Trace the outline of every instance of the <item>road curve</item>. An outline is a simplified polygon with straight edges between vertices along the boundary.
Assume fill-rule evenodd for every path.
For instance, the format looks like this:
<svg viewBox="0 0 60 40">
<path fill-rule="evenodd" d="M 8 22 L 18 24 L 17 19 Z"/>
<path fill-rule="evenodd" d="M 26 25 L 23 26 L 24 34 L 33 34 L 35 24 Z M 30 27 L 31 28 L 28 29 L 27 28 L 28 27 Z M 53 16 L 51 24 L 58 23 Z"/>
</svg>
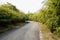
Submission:
<svg viewBox="0 0 60 40">
<path fill-rule="evenodd" d="M 8 32 L 4 33 L 1 37 L 0 35 L 0 40 L 40 40 L 39 37 L 39 24 L 36 22 L 31 22 L 27 24 L 21 28 Z"/>
</svg>

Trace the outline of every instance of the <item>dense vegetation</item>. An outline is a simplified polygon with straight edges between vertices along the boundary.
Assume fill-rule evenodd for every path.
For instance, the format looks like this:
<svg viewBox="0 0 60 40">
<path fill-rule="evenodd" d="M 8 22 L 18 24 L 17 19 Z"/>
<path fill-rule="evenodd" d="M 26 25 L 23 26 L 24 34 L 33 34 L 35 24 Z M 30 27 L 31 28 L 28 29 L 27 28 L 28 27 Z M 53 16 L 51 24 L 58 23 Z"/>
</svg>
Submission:
<svg viewBox="0 0 60 40">
<path fill-rule="evenodd" d="M 5 25 L 12 24 L 20 22 L 25 22 L 26 20 L 37 21 L 44 24 L 48 26 L 48 27 L 51 31 L 53 33 L 58 34 L 56 35 L 60 36 L 60 0 L 47 0 L 46 2 L 45 0 L 45 4 L 44 7 L 40 10 L 38 10 L 40 11 L 34 14 L 30 13 L 29 14 L 25 14 L 17 9 L 17 8 L 9 3 L 5 4 L 0 6 L 0 25 L 2 25 L 5 27 Z M 0 26 L 0 27 L 1 27 L 2 26 Z"/>
<path fill-rule="evenodd" d="M 31 15 L 30 14 L 30 18 L 29 16 L 30 20 L 37 21 L 42 23 L 48 26 L 48 27 L 51 31 L 52 32 L 58 35 L 59 37 L 60 35 L 60 0 L 47 0 L 46 2 L 45 0 L 45 5 L 37 14 Z"/>
<path fill-rule="evenodd" d="M 23 13 L 24 13 L 18 10 L 16 7 L 9 3 L 0 6 L 0 30 L 2 28 L 3 29 L 3 28 L 7 28 L 9 24 L 10 25 L 10 24 L 21 23 L 21 22 L 25 22 L 25 20 L 27 20 L 27 18 L 26 18 L 26 14 Z M 0 31 L 1 31 L 1 30 Z"/>
</svg>

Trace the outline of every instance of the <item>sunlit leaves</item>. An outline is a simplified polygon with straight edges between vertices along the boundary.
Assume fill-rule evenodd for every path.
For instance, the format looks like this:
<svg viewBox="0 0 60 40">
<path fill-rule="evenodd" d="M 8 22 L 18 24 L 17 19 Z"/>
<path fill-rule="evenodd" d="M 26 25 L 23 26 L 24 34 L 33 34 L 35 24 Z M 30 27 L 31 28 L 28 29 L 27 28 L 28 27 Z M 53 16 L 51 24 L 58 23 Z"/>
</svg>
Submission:
<svg viewBox="0 0 60 40">
<path fill-rule="evenodd" d="M 39 12 L 38 14 L 35 15 L 35 14 L 31 16 L 31 18 L 30 19 L 35 21 L 41 22 L 41 23 L 46 24 L 51 31 L 51 32 L 54 32 L 57 31 L 56 33 L 59 35 L 60 35 L 60 0 L 46 0 L 45 5 L 44 6 L 46 6 L 45 8 L 43 8 Z M 58 30 L 58 31 L 57 30 Z"/>
<path fill-rule="evenodd" d="M 1 5 L 0 8 L 0 24 L 6 24 L 4 25 L 9 24 L 19 22 L 24 22 L 26 20 L 25 15 L 24 13 L 19 11 L 16 7 L 10 4 L 4 4 L 6 5 Z"/>
</svg>

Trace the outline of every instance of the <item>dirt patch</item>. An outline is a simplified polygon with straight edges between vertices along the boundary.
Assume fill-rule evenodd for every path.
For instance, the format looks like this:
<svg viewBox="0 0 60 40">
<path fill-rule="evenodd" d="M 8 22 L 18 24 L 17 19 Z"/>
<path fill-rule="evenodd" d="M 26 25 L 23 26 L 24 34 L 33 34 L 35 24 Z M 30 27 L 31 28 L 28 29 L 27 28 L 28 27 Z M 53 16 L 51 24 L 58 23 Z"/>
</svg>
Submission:
<svg viewBox="0 0 60 40">
<path fill-rule="evenodd" d="M 43 38 L 43 40 L 60 40 L 57 36 L 50 32 L 50 31 L 47 27 L 46 25 L 40 23 L 40 30 L 42 34 Z"/>
</svg>

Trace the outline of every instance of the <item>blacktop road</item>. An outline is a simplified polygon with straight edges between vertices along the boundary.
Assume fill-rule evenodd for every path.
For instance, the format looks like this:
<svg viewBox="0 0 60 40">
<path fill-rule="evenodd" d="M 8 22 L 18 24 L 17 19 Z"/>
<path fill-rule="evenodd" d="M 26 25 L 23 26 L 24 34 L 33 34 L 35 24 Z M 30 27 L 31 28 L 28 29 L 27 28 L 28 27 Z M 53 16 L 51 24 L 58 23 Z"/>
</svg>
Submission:
<svg viewBox="0 0 60 40">
<path fill-rule="evenodd" d="M 14 30 L 4 33 L 0 36 L 0 40 L 40 40 L 39 33 L 39 24 L 36 22 L 31 22 L 18 29 Z"/>
</svg>

